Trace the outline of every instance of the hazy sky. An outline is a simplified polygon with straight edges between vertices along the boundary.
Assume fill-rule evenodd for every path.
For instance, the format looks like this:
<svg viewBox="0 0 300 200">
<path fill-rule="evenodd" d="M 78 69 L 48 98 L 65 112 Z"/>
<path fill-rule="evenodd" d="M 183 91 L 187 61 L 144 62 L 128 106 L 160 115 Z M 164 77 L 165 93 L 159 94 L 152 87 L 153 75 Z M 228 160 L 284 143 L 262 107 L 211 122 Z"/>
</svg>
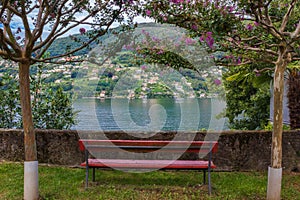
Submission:
<svg viewBox="0 0 300 200">
<path fill-rule="evenodd" d="M 15 18 L 11 21 L 10 26 L 12 30 L 13 33 L 15 33 L 16 37 L 19 36 L 22 38 L 24 37 L 24 28 L 22 24 L 21 18 L 17 17 L 13 17 Z M 79 30 L 80 28 L 84 28 L 88 30 L 89 28 L 88 26 L 80 25 L 79 26 L 71 30 L 65 34 L 64 33 L 64 37 L 75 34 L 79 34 L 80 33 Z M 139 16 L 135 18 L 135 22 L 141 23 L 146 22 L 154 22 L 151 19 L 142 17 L 143 16 Z M 49 26 L 44 27 L 43 38 L 48 35 L 49 31 Z M 31 17 L 28 17 L 29 24 L 30 24 L 32 29 L 34 28 L 33 26 L 33 22 Z M 78 19 L 80 19 L 84 17 L 84 14 L 80 15 L 77 15 Z M 118 23 L 114 23 L 112 27 L 113 28 L 118 26 L 119 25 Z M 1 22 L 0 24 L 0 28 L 3 28 L 3 24 Z M 21 29 L 21 33 L 17 33 L 18 28 L 19 29 Z"/>
<path fill-rule="evenodd" d="M 139 23 L 154 22 L 154 20 L 147 17 L 148 18 L 141 17 L 143 16 L 140 16 L 136 17 L 134 21 Z M 67 33 L 66 36 L 74 34 L 78 34 L 80 33 L 79 30 L 80 28 L 84 28 L 89 29 L 89 27 L 87 26 L 78 26 Z M 114 23 L 111 28 L 115 28 L 116 27 L 120 25 L 118 23 Z"/>
</svg>

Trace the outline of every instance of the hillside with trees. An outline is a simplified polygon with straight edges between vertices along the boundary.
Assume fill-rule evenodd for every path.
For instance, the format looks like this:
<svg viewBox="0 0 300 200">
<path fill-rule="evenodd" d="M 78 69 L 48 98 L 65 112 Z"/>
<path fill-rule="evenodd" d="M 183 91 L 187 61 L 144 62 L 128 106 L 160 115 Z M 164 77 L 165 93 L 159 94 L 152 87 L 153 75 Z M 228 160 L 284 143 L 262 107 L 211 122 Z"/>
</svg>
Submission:
<svg viewBox="0 0 300 200">
<path fill-rule="evenodd" d="M 64 91 L 72 94 L 75 92 L 77 98 L 88 97 L 98 97 L 105 90 L 105 97 L 140 98 L 147 96 L 149 98 L 157 98 L 192 97 L 209 97 L 216 94 L 211 87 L 215 84 L 209 77 L 210 71 L 204 70 L 200 73 L 190 69 L 180 68 L 178 74 L 173 77 L 174 84 L 179 90 L 187 83 L 181 83 L 181 78 L 184 77 L 189 86 L 196 94 L 185 94 L 184 91 L 174 94 L 177 89 L 173 89 L 173 93 L 166 94 L 166 89 L 163 82 L 159 80 L 160 74 L 151 71 L 151 67 L 147 69 L 143 69 L 143 64 L 147 61 L 139 60 L 137 62 L 135 52 L 129 49 L 123 48 L 110 57 L 105 63 L 101 63 L 105 56 L 101 55 L 105 44 L 113 44 L 115 37 L 113 33 L 117 29 L 113 29 L 106 34 L 100 37 L 97 42 L 92 43 L 88 49 L 87 47 L 80 51 L 76 52 L 73 57 L 78 58 L 82 57 L 87 58 L 87 61 L 80 63 L 56 64 L 44 64 L 42 69 L 42 81 L 46 84 L 51 84 L 53 89 L 62 87 Z M 168 32 L 168 38 L 179 38 L 176 31 L 171 31 L 174 27 L 154 23 L 138 24 L 134 32 L 135 35 L 141 35 L 145 32 L 150 35 L 157 38 L 164 38 Z M 88 39 L 88 35 L 75 34 L 75 36 L 59 38 L 54 41 L 48 50 L 49 56 L 55 56 L 65 52 L 66 47 L 77 48 L 78 44 L 71 37 L 80 38 L 77 40 L 84 41 Z M 118 94 L 112 95 L 113 91 L 120 78 L 127 72 L 133 70 L 138 73 L 137 78 L 138 81 L 144 80 L 144 83 L 141 83 L 140 88 L 138 88 L 129 95 L 126 87 L 118 89 L 125 91 Z M 17 75 L 18 69 L 17 65 L 12 62 L 2 61 L 0 64 L 0 76 L 7 74 L 13 76 Z M 222 67 L 216 67 L 212 72 L 217 79 L 221 80 L 223 71 Z M 38 73 L 38 65 L 33 65 L 30 69 L 31 76 L 36 76 Z M 180 28 L 181 35 L 183 30 Z M 166 71 L 165 74 L 170 73 Z"/>
</svg>

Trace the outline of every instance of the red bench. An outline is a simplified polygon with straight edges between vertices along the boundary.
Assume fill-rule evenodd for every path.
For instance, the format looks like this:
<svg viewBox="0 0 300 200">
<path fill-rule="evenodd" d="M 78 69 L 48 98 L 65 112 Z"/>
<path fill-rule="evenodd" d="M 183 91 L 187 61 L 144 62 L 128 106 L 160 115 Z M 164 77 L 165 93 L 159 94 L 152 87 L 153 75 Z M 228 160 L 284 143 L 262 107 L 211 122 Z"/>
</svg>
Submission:
<svg viewBox="0 0 300 200">
<path fill-rule="evenodd" d="M 81 139 L 79 142 L 80 151 L 85 151 L 85 162 L 80 164 L 86 168 L 86 189 L 88 186 L 89 168 L 93 168 L 93 181 L 95 181 L 95 168 L 113 168 L 125 170 L 137 169 L 140 170 L 144 169 L 149 170 L 161 169 L 172 170 L 199 170 L 203 171 L 203 183 L 206 184 L 206 170 L 208 173 L 208 191 L 211 195 L 211 169 L 217 168 L 212 161 L 212 153 L 218 152 L 217 151 L 218 142 L 214 141 L 178 141 L 130 140 L 95 140 Z M 207 160 L 190 160 L 166 159 L 156 158 L 164 154 L 183 154 L 184 152 L 189 153 L 196 153 L 204 156 L 207 155 Z M 126 155 L 126 153 L 136 155 L 151 153 L 152 152 L 159 152 L 159 155 L 151 158 L 142 158 L 142 159 L 133 157 L 127 158 L 123 158 L 122 155 Z M 91 158 L 90 153 L 95 154 L 98 152 L 109 155 L 108 154 L 116 152 L 118 156 L 107 159 Z M 118 152 L 122 151 L 121 158 Z"/>
</svg>

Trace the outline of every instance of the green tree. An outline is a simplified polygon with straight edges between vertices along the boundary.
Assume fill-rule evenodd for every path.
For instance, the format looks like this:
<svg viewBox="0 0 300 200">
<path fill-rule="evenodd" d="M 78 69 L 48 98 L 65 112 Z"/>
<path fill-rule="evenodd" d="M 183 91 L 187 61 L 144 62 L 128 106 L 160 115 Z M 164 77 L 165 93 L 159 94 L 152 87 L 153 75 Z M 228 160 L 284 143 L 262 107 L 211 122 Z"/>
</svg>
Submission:
<svg viewBox="0 0 300 200">
<path fill-rule="evenodd" d="M 30 66 L 39 62 L 59 62 L 58 58 L 63 58 L 61 62 L 72 61 L 79 61 L 73 54 L 87 47 L 93 42 L 106 33 L 113 23 L 130 24 L 133 18 L 136 14 L 135 10 L 139 8 L 138 1 L 117 1 L 113 0 L 101 1 L 56 0 L 31 1 L 21 0 L 18 1 L 4 0 L 0 2 L 0 56 L 5 59 L 11 60 L 19 64 L 20 99 L 22 111 L 24 135 L 25 159 L 24 171 L 24 199 L 38 199 L 38 184 L 37 157 L 35 133 L 32 114 L 30 92 Z M 68 34 L 70 30 L 78 30 L 81 35 L 87 34 L 88 40 L 82 41 L 80 37 L 70 36 L 74 41 L 80 44 L 79 46 L 66 46 L 64 53 L 46 58 L 42 57 L 55 40 L 63 35 Z M 30 168 L 36 168 L 29 171 L 36 173 L 25 173 Z M 91 27 L 92 31 L 87 32 L 86 29 L 90 29 Z"/>
<path fill-rule="evenodd" d="M 37 110 L 36 118 L 34 118 L 35 126 L 40 128 L 53 129 L 67 129 L 71 128 L 72 125 L 76 124 L 75 117 L 76 112 L 74 112 L 72 106 L 72 102 L 69 95 L 64 93 L 62 87 L 60 87 L 55 91 L 51 90 L 51 89 L 47 91 L 48 93 L 43 95 L 44 98 L 37 108 L 33 107 L 33 111 Z"/>
<path fill-rule="evenodd" d="M 1 78 L 0 91 L 0 127 L 5 128 L 16 128 L 21 127 L 21 123 L 20 116 L 21 109 L 19 101 L 19 93 L 17 81 L 12 77 L 7 74 L 3 74 L 5 75 Z"/>
<path fill-rule="evenodd" d="M 34 127 L 42 129 L 68 129 L 72 127 L 72 126 L 76 124 L 76 120 L 75 120 L 77 112 L 73 110 L 72 105 L 72 98 L 70 94 L 64 92 L 63 86 L 59 86 L 55 88 L 49 84 L 45 83 L 41 76 L 42 74 L 42 69 L 43 65 L 39 65 L 37 73 L 35 76 L 31 76 L 32 82 L 31 80 L 32 85 L 31 89 L 33 98 L 32 104 Z"/>
<path fill-rule="evenodd" d="M 300 59 L 299 49 L 300 41 L 300 25 L 299 21 L 300 15 L 300 2 L 296 0 L 243 0 L 239 1 L 235 0 L 227 0 L 211 1 L 207 0 L 201 1 L 169 0 L 153 0 L 148 2 L 148 8 L 145 9 L 145 15 L 150 16 L 163 23 L 171 23 L 189 29 L 192 35 L 199 38 L 203 43 L 207 44 L 209 51 L 218 51 L 225 52 L 224 57 L 214 59 L 223 65 L 233 65 L 238 66 L 252 63 L 263 64 L 267 63 L 273 66 L 274 70 L 274 122 L 272 139 L 270 177 L 269 175 L 267 199 L 280 199 L 282 168 L 282 152 L 283 106 L 284 74 L 289 63 L 294 62 Z"/>
<path fill-rule="evenodd" d="M 44 84 L 41 82 L 40 75 L 36 78 L 32 77 L 31 86 L 31 95 L 33 100 L 32 103 L 32 108 L 34 115 L 33 121 L 36 128 L 45 129 L 68 129 L 72 126 L 76 124 L 75 118 L 76 114 L 72 107 L 72 99 L 70 95 L 63 92 L 63 88 L 60 86 L 54 90 L 50 84 Z M 5 73 L 1 80 L 0 93 L 0 111 L 1 115 L 0 120 L 0 128 L 22 128 L 22 123 L 21 108 L 19 98 L 19 86 L 16 78 L 12 77 Z"/>
<path fill-rule="evenodd" d="M 242 130 L 245 129 L 247 130 L 262 129 L 267 125 L 269 118 L 270 91 L 269 86 L 270 86 L 271 76 L 267 73 L 263 73 L 261 74 L 252 72 L 257 68 L 263 66 L 250 65 L 252 66 L 236 67 L 230 67 L 227 72 L 223 74 L 223 83 L 225 88 L 226 94 L 226 100 L 227 104 L 226 108 L 225 115 L 229 119 L 229 123 L 230 128 Z"/>
</svg>

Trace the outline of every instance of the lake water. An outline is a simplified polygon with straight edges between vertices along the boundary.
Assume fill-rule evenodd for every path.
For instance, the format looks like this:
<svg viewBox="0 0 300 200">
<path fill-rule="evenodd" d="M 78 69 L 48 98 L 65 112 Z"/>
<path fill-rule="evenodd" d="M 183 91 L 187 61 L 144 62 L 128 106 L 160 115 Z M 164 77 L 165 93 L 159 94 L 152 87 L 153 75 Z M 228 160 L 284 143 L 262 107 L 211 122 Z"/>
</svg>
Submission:
<svg viewBox="0 0 300 200">
<path fill-rule="evenodd" d="M 225 103 L 219 100 L 207 98 L 201 99 L 196 98 L 194 99 L 82 99 L 75 101 L 73 106 L 75 110 L 79 111 L 78 116 L 79 123 L 71 129 L 82 130 L 114 130 L 137 131 L 177 130 L 194 131 L 203 129 L 216 130 L 223 130 L 225 121 L 223 118 L 217 120 L 216 115 L 220 113 L 225 106 Z"/>
</svg>

